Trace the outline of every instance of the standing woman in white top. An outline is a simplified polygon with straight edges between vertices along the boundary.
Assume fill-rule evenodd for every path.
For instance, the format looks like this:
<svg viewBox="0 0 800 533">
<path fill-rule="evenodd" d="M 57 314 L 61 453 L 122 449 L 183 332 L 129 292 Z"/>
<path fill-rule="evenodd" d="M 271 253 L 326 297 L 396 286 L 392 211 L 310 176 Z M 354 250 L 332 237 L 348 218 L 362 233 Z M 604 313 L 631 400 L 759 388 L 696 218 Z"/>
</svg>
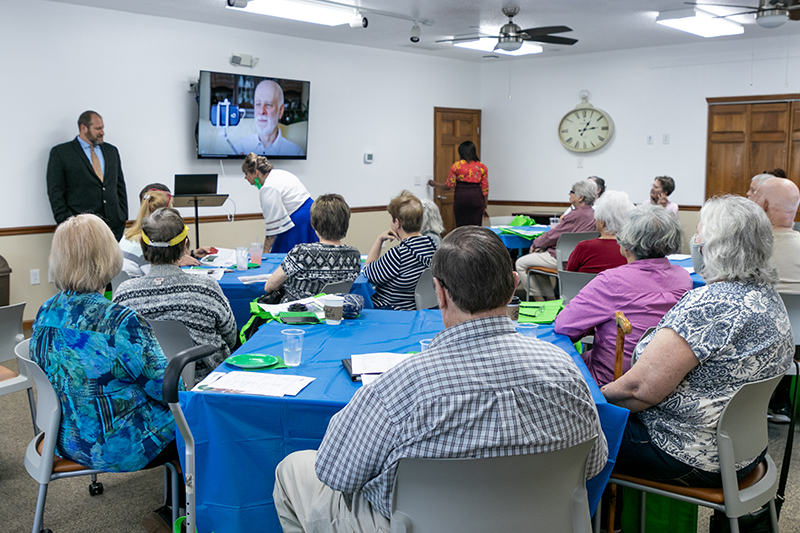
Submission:
<svg viewBox="0 0 800 533">
<path fill-rule="evenodd" d="M 287 171 L 274 169 L 267 158 L 251 152 L 246 157 L 241 169 L 245 174 L 245 179 L 260 190 L 260 202 L 266 225 L 266 235 L 264 246 L 264 253 L 288 253 L 296 244 L 319 242 L 311 225 L 310 218 L 310 211 L 313 201 L 309 193 L 297 177 Z"/>
</svg>

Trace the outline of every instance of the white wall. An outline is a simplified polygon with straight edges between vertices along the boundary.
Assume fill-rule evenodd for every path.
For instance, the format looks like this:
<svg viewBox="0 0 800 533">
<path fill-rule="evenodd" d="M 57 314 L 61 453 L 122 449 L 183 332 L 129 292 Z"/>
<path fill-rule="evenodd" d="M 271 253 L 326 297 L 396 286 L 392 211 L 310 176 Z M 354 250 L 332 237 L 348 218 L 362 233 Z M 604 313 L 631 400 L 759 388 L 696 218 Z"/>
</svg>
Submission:
<svg viewBox="0 0 800 533">
<path fill-rule="evenodd" d="M 201 69 L 226 72 L 242 72 L 311 81 L 309 160 L 278 162 L 278 166 L 298 174 L 313 196 L 328 192 L 341 192 L 352 206 L 383 205 L 403 187 L 422 193 L 426 188 L 413 186 L 413 176 L 432 174 L 433 106 L 477 108 L 480 104 L 480 87 L 460 81 L 476 67 L 465 62 L 306 40 L 196 23 L 37 0 L 4 4 L 0 18 L 0 97 L 4 126 L 0 132 L 0 150 L 3 162 L 0 183 L 15 195 L 0 211 L 0 228 L 54 224 L 46 195 L 45 172 L 50 147 L 75 137 L 77 115 L 90 108 L 104 115 L 106 141 L 119 147 L 129 192 L 131 215 L 138 206 L 136 196 L 143 185 L 157 180 L 171 185 L 175 173 L 211 172 L 220 174 L 219 192 L 230 194 L 239 213 L 260 212 L 256 193 L 242 178 L 239 161 L 224 162 L 225 179 L 219 161 L 196 160 L 194 132 L 198 108 L 188 86 Z M 262 58 L 255 69 L 238 69 L 228 63 L 232 52 L 247 53 Z M 363 164 L 363 152 L 374 152 L 375 163 Z M 224 210 L 208 208 L 201 214 L 222 214 Z"/>
<path fill-rule="evenodd" d="M 698 44 L 632 50 L 571 56 L 533 57 L 519 61 L 486 63 L 482 68 L 481 106 L 483 113 L 482 158 L 490 170 L 490 199 L 566 202 L 570 184 L 591 175 L 599 175 L 606 180 L 609 187 L 626 190 L 635 202 L 646 201 L 654 176 L 666 174 L 676 179 L 676 190 L 670 199 L 682 205 L 701 205 L 704 199 L 706 155 L 707 97 L 796 93 L 800 91 L 800 37 L 783 37 L 743 41 L 712 41 L 698 38 Z M 609 145 L 596 152 L 578 156 L 562 147 L 557 137 L 559 119 L 580 102 L 579 91 L 586 89 L 592 94 L 591 103 L 609 113 L 615 122 L 616 131 Z M 662 134 L 670 134 L 670 144 L 662 145 Z M 654 145 L 646 145 L 646 135 L 654 135 Z M 583 168 L 578 168 L 578 157 L 583 157 Z"/>
</svg>

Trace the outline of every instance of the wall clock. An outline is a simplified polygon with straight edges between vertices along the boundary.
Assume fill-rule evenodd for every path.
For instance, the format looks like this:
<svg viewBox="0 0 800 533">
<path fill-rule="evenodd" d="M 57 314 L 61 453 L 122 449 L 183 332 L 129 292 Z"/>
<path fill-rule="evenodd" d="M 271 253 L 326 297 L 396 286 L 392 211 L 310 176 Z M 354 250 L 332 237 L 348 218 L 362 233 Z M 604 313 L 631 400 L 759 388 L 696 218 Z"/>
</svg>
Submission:
<svg viewBox="0 0 800 533">
<path fill-rule="evenodd" d="M 566 113 L 561 120 L 558 127 L 558 136 L 562 145 L 570 151 L 583 153 L 598 150 L 609 142 L 614 132 L 614 124 L 609 114 L 601 109 L 596 108 L 588 102 L 591 95 L 588 91 L 581 91 L 580 95 L 581 101 L 574 109 Z"/>
</svg>

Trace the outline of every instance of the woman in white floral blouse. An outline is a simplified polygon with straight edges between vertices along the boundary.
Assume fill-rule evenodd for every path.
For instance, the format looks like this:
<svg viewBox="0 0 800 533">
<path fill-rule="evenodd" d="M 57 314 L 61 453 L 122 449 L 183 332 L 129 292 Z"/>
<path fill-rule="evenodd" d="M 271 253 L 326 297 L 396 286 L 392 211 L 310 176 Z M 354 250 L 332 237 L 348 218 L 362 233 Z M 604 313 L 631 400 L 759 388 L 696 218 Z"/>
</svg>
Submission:
<svg viewBox="0 0 800 533">
<path fill-rule="evenodd" d="M 794 353 L 794 342 L 787 313 L 774 285 L 778 274 L 769 263 L 773 244 L 771 224 L 763 210 L 756 204 L 742 197 L 729 195 L 709 199 L 700 212 L 700 221 L 694 241 L 700 247 L 704 266 L 695 265 L 696 270 L 702 270 L 708 285 L 689 291 L 663 318 L 653 333 L 645 337 L 636 352 L 640 359 L 623 377 L 601 388 L 608 401 L 631 410 L 614 471 L 681 485 L 721 487 L 716 437 L 717 423 L 727 402 L 744 384 L 784 374 Z M 744 462 L 737 474 L 742 478 L 761 461 L 763 453 Z"/>
</svg>

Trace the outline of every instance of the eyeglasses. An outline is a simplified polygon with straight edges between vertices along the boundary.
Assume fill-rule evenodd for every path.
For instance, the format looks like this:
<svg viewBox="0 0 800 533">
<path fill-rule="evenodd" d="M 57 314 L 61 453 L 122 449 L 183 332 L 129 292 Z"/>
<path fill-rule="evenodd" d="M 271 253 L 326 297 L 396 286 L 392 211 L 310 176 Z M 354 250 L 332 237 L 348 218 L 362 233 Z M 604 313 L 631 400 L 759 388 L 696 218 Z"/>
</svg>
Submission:
<svg viewBox="0 0 800 533">
<path fill-rule="evenodd" d="M 575 191 L 574 190 L 570 190 L 569 193 L 571 194 L 575 194 Z"/>
</svg>

